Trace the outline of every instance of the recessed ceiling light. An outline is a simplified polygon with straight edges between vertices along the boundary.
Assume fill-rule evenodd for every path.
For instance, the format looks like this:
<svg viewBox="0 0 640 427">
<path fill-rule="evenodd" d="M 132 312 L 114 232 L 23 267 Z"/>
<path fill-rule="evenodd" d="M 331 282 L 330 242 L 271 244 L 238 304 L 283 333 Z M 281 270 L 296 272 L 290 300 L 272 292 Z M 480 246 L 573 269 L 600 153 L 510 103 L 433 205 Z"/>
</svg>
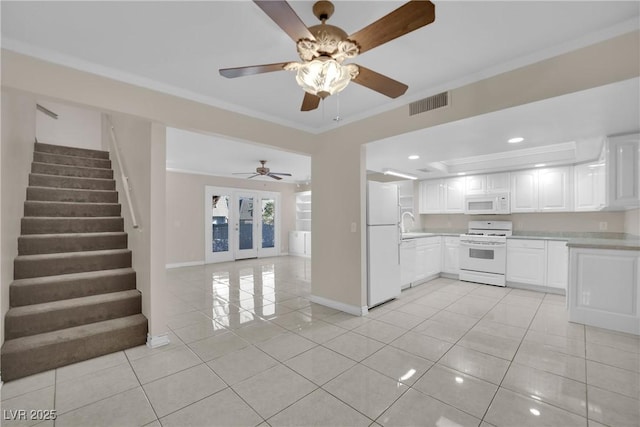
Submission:
<svg viewBox="0 0 640 427">
<path fill-rule="evenodd" d="M 543 167 L 547 165 L 543 163 L 538 163 L 540 164 L 535 164 L 534 167 Z"/>
<path fill-rule="evenodd" d="M 410 155 L 408 158 L 408 159 L 413 160 L 419 159 L 421 157 L 418 155 L 413 154 L 415 155 Z"/>
<path fill-rule="evenodd" d="M 522 137 L 515 137 L 508 140 L 508 143 L 518 143 L 524 141 L 524 138 Z"/>
</svg>

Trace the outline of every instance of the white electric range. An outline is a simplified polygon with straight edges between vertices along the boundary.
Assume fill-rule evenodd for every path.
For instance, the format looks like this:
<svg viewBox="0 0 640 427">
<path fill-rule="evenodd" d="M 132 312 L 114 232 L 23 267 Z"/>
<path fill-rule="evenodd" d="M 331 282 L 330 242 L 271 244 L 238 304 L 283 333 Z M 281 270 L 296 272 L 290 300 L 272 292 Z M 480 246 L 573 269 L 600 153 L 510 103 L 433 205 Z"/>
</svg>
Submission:
<svg viewBox="0 0 640 427">
<path fill-rule="evenodd" d="M 468 232 L 460 236 L 460 271 L 459 280 L 501 286 L 505 286 L 506 282 L 505 276 L 506 270 L 506 237 L 512 235 L 512 221 L 469 221 Z"/>
</svg>

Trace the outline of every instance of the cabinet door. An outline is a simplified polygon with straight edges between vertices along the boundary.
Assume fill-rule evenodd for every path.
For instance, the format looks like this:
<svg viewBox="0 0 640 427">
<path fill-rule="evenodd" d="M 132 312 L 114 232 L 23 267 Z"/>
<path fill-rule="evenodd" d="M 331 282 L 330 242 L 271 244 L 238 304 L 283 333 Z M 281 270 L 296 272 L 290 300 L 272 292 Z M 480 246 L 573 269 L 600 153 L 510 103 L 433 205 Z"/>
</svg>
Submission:
<svg viewBox="0 0 640 427">
<path fill-rule="evenodd" d="M 562 289 L 566 291 L 568 279 L 568 262 L 569 264 L 567 242 L 561 241 L 547 241 L 547 286 Z"/>
<path fill-rule="evenodd" d="M 400 257 L 401 279 L 401 287 L 404 289 L 410 286 L 416 275 L 416 246 L 414 241 L 403 241 L 400 246 Z"/>
<path fill-rule="evenodd" d="M 509 192 L 510 188 L 510 174 L 507 172 L 503 173 L 499 173 L 486 175 L 486 191 L 491 193 L 492 192 Z"/>
<path fill-rule="evenodd" d="M 511 173 L 511 212 L 535 212 L 538 208 L 538 183 L 537 170 L 529 170 L 527 171 L 523 171 Z"/>
<path fill-rule="evenodd" d="M 443 250 L 443 256 L 442 271 L 446 273 L 453 274 L 459 274 L 459 243 L 454 243 L 449 241 L 446 237 L 442 246 Z"/>
<path fill-rule="evenodd" d="M 416 242 L 415 253 L 415 274 L 412 283 L 415 284 L 420 282 L 424 280 L 428 275 L 428 261 L 427 251 L 428 245 L 424 244 L 421 242 Z M 419 241 L 424 239 L 415 239 Z"/>
<path fill-rule="evenodd" d="M 570 167 L 558 167 L 538 170 L 538 207 L 540 211 L 570 211 L 572 207 L 571 187 L 571 178 L 572 176 Z"/>
<path fill-rule="evenodd" d="M 450 178 L 443 181 L 443 199 L 444 205 L 443 212 L 448 213 L 460 213 L 464 212 L 464 201 L 465 181 L 465 177 L 459 177 L 455 178 Z"/>
<path fill-rule="evenodd" d="M 578 165 L 574 166 L 574 211 L 595 211 L 603 209 L 605 205 L 605 164 L 600 162 Z"/>
<path fill-rule="evenodd" d="M 442 210 L 442 180 L 429 180 L 427 181 L 421 181 L 419 185 L 419 197 L 420 195 L 419 204 L 419 213 L 440 213 Z"/>
<path fill-rule="evenodd" d="M 546 253 L 544 247 L 544 241 L 542 241 L 542 248 L 536 247 L 527 247 L 528 245 L 512 244 L 509 240 L 507 243 L 507 265 L 506 278 L 508 282 L 512 282 L 543 286 L 544 284 L 546 265 Z M 534 243 L 539 241 L 530 241 Z"/>
<path fill-rule="evenodd" d="M 441 272 L 441 246 L 440 242 L 435 244 L 430 244 L 424 247 L 425 265 L 425 271 L 426 277 L 434 276 Z"/>
<path fill-rule="evenodd" d="M 640 157 L 640 134 L 629 135 L 611 138 L 609 141 L 609 186 L 610 206 L 619 207 L 634 207 L 640 205 L 640 173 L 639 169 Z"/>
<path fill-rule="evenodd" d="M 473 176 L 469 176 L 465 177 L 465 190 L 466 194 L 483 194 L 486 192 L 487 176 L 485 175 L 475 175 Z"/>
</svg>

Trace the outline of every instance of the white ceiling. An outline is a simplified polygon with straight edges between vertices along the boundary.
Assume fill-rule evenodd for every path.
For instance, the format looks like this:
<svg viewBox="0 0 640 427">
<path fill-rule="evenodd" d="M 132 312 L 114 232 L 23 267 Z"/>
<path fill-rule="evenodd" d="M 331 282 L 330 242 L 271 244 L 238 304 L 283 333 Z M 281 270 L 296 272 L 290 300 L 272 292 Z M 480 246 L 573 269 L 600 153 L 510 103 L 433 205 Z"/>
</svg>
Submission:
<svg viewBox="0 0 640 427">
<path fill-rule="evenodd" d="M 167 169 L 171 170 L 240 178 L 248 177 L 248 175 L 234 175 L 234 173 L 243 173 L 254 172 L 256 168 L 260 166 L 259 160 L 267 160 L 266 166 L 273 172 L 292 173 L 291 177 L 283 176 L 281 182 L 305 184 L 311 180 L 311 157 L 274 149 L 259 145 L 191 132 L 173 128 L 167 128 Z M 259 176 L 251 179 L 257 180 L 274 181 L 272 177 Z"/>
<path fill-rule="evenodd" d="M 339 97 L 329 97 L 317 111 L 299 112 L 303 92 L 295 83 L 294 75 L 284 71 L 228 80 L 217 73 L 220 68 L 298 60 L 293 41 L 251 1 L 144 2 L 33 2 L 1 1 L 2 47 L 55 62 L 316 133 L 409 103 L 433 94 L 640 28 L 639 17 L 640 3 L 636 1 L 496 1 L 436 1 L 436 22 L 368 52 L 352 61 L 410 85 L 407 94 L 393 101 L 357 84 L 349 85 Z M 539 144 L 600 136 L 583 132 L 584 122 L 574 118 L 576 105 L 557 106 L 557 115 L 538 121 L 526 120 L 533 110 L 524 109 L 504 118 L 485 117 L 434 128 L 422 136 L 402 136 L 393 143 L 416 144 L 418 140 L 428 141 L 426 158 L 443 160 L 498 150 L 498 146 L 484 141 L 502 140 L 501 132 L 521 130 L 504 126 L 518 122 L 537 135 L 532 139 Z M 401 5 L 400 1 L 335 1 L 336 12 L 329 22 L 353 33 Z M 209 173 L 222 174 L 220 165 L 227 165 L 234 171 L 255 168 L 253 156 L 235 164 L 219 155 L 208 167 Z M 308 26 L 318 22 L 311 12 L 312 1 L 292 1 L 292 7 Z M 194 157 L 180 165 L 175 151 L 167 154 L 177 169 L 201 160 L 201 152 L 194 150 Z M 220 152 L 233 153 L 236 142 L 212 138 Z M 481 144 L 469 129 L 492 128 Z M 274 170 L 280 167 L 276 153 L 264 153 Z M 611 129 L 603 122 L 589 127 L 607 132 Z M 401 169 L 409 166 L 399 162 L 383 166 Z M 335 123 L 338 100 L 342 122 Z M 638 96 L 627 100 L 637 108 Z M 294 160 L 290 158 L 285 169 L 292 170 Z M 368 158 L 371 170 L 375 161 L 372 153 Z M 538 106 L 536 114 L 547 111 L 544 106 Z M 556 127 L 545 126 L 553 118 Z M 449 147 L 451 151 L 445 154 L 441 147 Z"/>
</svg>

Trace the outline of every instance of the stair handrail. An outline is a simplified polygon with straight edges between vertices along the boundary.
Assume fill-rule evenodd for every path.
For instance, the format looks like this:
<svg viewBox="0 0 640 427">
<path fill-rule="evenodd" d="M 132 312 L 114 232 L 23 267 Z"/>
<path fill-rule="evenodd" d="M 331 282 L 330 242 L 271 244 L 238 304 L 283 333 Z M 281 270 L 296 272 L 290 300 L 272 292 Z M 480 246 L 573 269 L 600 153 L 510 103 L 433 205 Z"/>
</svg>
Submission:
<svg viewBox="0 0 640 427">
<path fill-rule="evenodd" d="M 56 120 L 58 119 L 58 114 L 57 114 L 45 107 L 39 104 L 36 104 L 36 109 L 40 111 L 50 117 Z"/>
<path fill-rule="evenodd" d="M 131 217 L 133 229 L 139 228 L 134 211 L 133 206 L 130 189 L 129 179 L 125 172 L 123 162 L 122 164 L 119 147 L 113 124 L 111 120 L 111 117 L 107 115 L 109 128 L 113 147 L 116 159 L 120 172 L 121 179 L 123 183 L 124 190 Z"/>
</svg>

